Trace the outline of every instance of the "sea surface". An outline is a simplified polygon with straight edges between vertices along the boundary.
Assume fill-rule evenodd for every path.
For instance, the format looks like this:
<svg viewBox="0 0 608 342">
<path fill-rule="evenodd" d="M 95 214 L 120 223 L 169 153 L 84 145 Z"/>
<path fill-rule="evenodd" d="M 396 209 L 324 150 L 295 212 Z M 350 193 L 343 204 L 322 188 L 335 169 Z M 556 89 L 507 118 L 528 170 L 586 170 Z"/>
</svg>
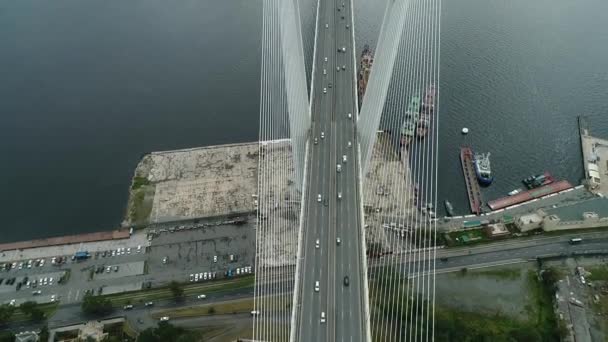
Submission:
<svg viewBox="0 0 608 342">
<path fill-rule="evenodd" d="M 145 152 L 218 144 L 255 141 L 258 135 L 261 22 L 261 0 L 187 0 L 170 3 L 162 0 L 129 1 L 81 0 L 46 1 L 0 1 L 0 241 L 4 242 L 116 228 L 123 219 L 130 180 L 138 160 Z M 481 152 L 491 152 L 495 183 L 483 193 L 489 200 L 520 186 L 520 179 L 545 170 L 577 184 L 583 175 L 576 116 L 588 115 L 594 133 L 608 138 L 608 25 L 604 17 L 608 10 L 608 0 L 459 0 L 442 2 L 439 128 L 439 177 L 438 200 L 449 199 L 460 213 L 468 211 L 458 156 L 459 145 L 466 143 Z M 365 43 L 375 46 L 383 14 L 382 2 L 355 0 L 356 43 L 359 51 Z M 302 11 L 306 56 L 312 56 L 311 11 Z M 465 139 L 459 132 L 465 125 L 472 131 Z"/>
</svg>

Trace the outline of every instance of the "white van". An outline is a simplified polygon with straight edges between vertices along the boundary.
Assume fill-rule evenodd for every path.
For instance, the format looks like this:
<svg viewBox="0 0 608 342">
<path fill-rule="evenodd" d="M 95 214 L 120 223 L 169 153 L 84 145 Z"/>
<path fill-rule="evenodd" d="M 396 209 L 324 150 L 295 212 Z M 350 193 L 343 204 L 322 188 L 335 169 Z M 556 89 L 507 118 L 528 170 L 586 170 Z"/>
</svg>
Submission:
<svg viewBox="0 0 608 342">
<path fill-rule="evenodd" d="M 325 313 L 326 312 L 321 312 L 321 317 L 320 321 L 321 323 L 325 323 L 326 322 Z"/>
<path fill-rule="evenodd" d="M 314 290 L 315 292 L 319 292 L 319 281 L 315 281 L 315 286 Z"/>
</svg>

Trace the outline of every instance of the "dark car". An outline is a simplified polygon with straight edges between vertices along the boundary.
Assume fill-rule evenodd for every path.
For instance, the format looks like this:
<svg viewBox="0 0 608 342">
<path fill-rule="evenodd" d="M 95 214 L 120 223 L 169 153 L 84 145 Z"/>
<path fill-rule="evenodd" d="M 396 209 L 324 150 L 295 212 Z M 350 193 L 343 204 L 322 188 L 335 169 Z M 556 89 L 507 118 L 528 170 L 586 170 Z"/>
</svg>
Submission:
<svg viewBox="0 0 608 342">
<path fill-rule="evenodd" d="M 444 262 L 448 261 L 448 258 L 446 257 L 442 257 L 441 256 L 440 261 Z"/>
<path fill-rule="evenodd" d="M 349 286 L 349 278 L 350 277 L 346 276 L 344 278 L 344 286 Z"/>
</svg>

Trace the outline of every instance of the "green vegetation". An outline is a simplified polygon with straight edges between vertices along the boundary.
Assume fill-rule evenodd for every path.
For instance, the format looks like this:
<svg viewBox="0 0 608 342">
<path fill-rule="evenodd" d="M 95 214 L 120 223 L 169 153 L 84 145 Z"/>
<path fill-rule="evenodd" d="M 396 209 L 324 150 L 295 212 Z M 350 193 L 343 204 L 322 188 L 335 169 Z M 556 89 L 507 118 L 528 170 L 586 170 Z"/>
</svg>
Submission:
<svg viewBox="0 0 608 342">
<path fill-rule="evenodd" d="M 181 285 L 183 289 L 183 295 L 188 296 L 197 295 L 201 293 L 209 294 L 214 293 L 218 294 L 225 293 L 229 293 L 235 290 L 253 287 L 254 280 L 254 276 L 245 276 L 229 280 L 222 280 L 204 283 L 200 283 Z M 133 304 L 141 304 L 150 301 L 169 299 L 173 298 L 173 294 L 167 285 L 167 287 L 163 287 L 108 295 L 102 297 L 109 299 L 114 306 L 127 304 L 129 301 Z"/>
<path fill-rule="evenodd" d="M 10 331 L 5 330 L 0 332 L 0 342 L 11 342 L 15 341 L 15 334 Z"/>
<path fill-rule="evenodd" d="M 152 316 L 156 318 L 167 316 L 174 318 L 196 317 L 219 314 L 250 313 L 253 309 L 253 298 L 243 298 L 245 299 L 232 300 L 218 303 L 171 309 L 155 312 Z M 283 301 L 289 301 L 290 297 L 283 297 Z"/>
<path fill-rule="evenodd" d="M 152 209 L 152 203 L 146 203 L 146 191 L 143 189 L 139 189 L 133 191 L 130 205 L 129 214 L 129 218 L 133 224 L 142 224 L 146 223 Z"/>
<path fill-rule="evenodd" d="M 483 230 L 484 229 L 470 229 L 472 230 L 460 231 L 456 231 L 448 233 L 444 235 L 445 240 L 448 246 L 458 246 L 469 245 L 487 241 L 487 239 Z"/>
<path fill-rule="evenodd" d="M 150 181 L 146 178 L 145 177 L 135 176 L 133 179 L 133 181 L 131 189 L 133 190 L 137 190 L 144 186 L 150 185 Z"/>
<path fill-rule="evenodd" d="M 173 298 L 177 300 L 183 298 L 184 294 L 184 290 L 181 286 L 177 281 L 171 281 L 169 284 L 169 290 L 171 291 Z"/>
<path fill-rule="evenodd" d="M 536 272 L 530 271 L 527 276 L 528 286 L 531 299 L 530 304 L 526 307 L 529 312 L 529 319 L 516 319 L 501 313 L 498 307 L 495 312 L 472 312 L 435 305 L 435 332 L 430 331 L 431 327 L 420 323 L 425 320 L 428 314 L 426 299 L 408 290 L 408 284 L 404 283 L 400 288 L 395 289 L 396 279 L 393 272 L 386 272 L 374 281 L 378 289 L 375 293 L 382 294 L 382 288 L 391 287 L 395 298 L 409 298 L 409 304 L 417 300 L 416 310 L 412 310 L 412 306 L 398 306 L 378 298 L 371 298 L 372 310 L 372 319 L 377 323 L 386 325 L 374 330 L 373 341 L 380 341 L 384 338 L 378 334 L 382 331 L 384 337 L 390 335 L 399 339 L 425 339 L 433 333 L 436 341 L 495 341 L 499 342 L 530 341 L 558 341 L 566 333 L 564 325 L 559 323 L 553 311 L 553 300 L 559 273 L 553 269 L 547 269 L 542 272 L 542 277 L 537 276 Z M 505 269 L 480 272 L 461 272 L 462 276 L 477 276 L 486 275 L 509 279 L 521 276 L 518 269 Z M 417 331 L 410 336 L 405 336 L 406 332 L 411 334 L 411 325 L 418 325 Z M 469 297 L 462 300 L 475 300 Z"/>
<path fill-rule="evenodd" d="M 608 281 L 608 266 L 604 265 L 600 266 L 594 267 L 591 267 L 587 269 L 591 274 L 591 275 L 587 277 L 587 280 L 593 281 L 597 281 L 602 280 Z"/>
<path fill-rule="evenodd" d="M 486 276 L 502 279 L 508 279 L 512 280 L 517 279 L 521 276 L 521 271 L 517 268 L 503 268 L 499 269 L 495 268 L 492 268 L 481 271 L 477 271 L 468 273 L 471 275 L 475 275 Z"/>
<path fill-rule="evenodd" d="M 2 324 L 8 322 L 12 317 L 15 312 L 16 308 L 14 306 L 6 304 L 2 304 L 4 305 L 0 305 L 0 324 Z"/>
<path fill-rule="evenodd" d="M 99 315 L 97 316 L 105 315 L 111 313 L 113 309 L 112 306 L 112 302 L 108 299 L 101 296 L 95 296 L 89 293 L 84 296 L 81 308 L 84 313 L 90 315 Z"/>
<path fill-rule="evenodd" d="M 28 301 L 23 303 L 19 306 L 20 311 L 26 315 L 29 316 L 30 319 L 34 321 L 41 321 L 45 318 L 45 314 L 39 306 L 37 302 L 32 301 Z"/>
<path fill-rule="evenodd" d="M 48 325 L 44 325 L 41 329 L 38 335 L 39 335 L 39 341 L 48 341 L 50 333 L 49 332 Z"/>
<path fill-rule="evenodd" d="M 57 308 L 59 304 L 55 303 L 38 304 L 35 302 L 26 302 L 18 307 L 7 305 L 0 305 L 0 324 L 9 322 L 28 321 L 28 320 L 41 321 L 51 316 Z"/>
<path fill-rule="evenodd" d="M 179 327 L 176 327 L 171 324 L 167 322 L 159 322 L 158 327 L 156 328 L 149 328 L 141 332 L 137 339 L 137 342 L 163 342 L 167 341 L 186 342 L 194 342 L 199 340 L 198 334 L 194 332 L 191 332 Z"/>
</svg>

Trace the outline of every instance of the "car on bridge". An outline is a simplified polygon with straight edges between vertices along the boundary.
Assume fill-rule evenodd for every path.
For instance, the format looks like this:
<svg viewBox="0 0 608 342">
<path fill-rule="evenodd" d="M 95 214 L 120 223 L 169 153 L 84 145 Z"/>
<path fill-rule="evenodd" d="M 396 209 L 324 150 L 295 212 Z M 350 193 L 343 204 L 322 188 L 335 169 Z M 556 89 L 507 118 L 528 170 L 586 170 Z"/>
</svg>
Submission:
<svg viewBox="0 0 608 342">
<path fill-rule="evenodd" d="M 348 119 L 352 119 L 352 113 L 348 113 L 347 115 Z"/>
<path fill-rule="evenodd" d="M 344 278 L 344 286 L 349 286 L 349 278 L 350 277 L 346 276 Z"/>
<path fill-rule="evenodd" d="M 319 195 L 318 193 L 317 202 L 321 202 L 322 201 L 322 197 L 320 193 Z"/>
<path fill-rule="evenodd" d="M 324 131 L 322 131 L 321 134 L 321 139 L 324 139 L 325 137 Z"/>
<path fill-rule="evenodd" d="M 327 89 L 325 88 L 323 88 L 323 93 L 326 94 L 327 93 Z"/>
<path fill-rule="evenodd" d="M 350 149 L 352 147 L 352 143 L 349 141 L 347 145 Z"/>
<path fill-rule="evenodd" d="M 317 248 L 317 250 L 320 246 L 320 241 L 317 237 L 315 244 L 315 248 Z"/>
<path fill-rule="evenodd" d="M 340 245 L 341 243 L 341 238 L 339 237 L 337 237 L 336 242 L 337 245 Z"/>
<path fill-rule="evenodd" d="M 314 290 L 315 292 L 319 292 L 319 287 L 320 289 L 319 282 L 320 281 L 315 281 L 315 285 Z"/>
<path fill-rule="evenodd" d="M 342 197 L 342 193 L 340 192 L 339 191 L 337 195 L 338 199 L 341 199 Z"/>
<path fill-rule="evenodd" d="M 318 144 L 318 138 L 315 137 L 314 139 L 314 143 L 315 145 Z"/>
<path fill-rule="evenodd" d="M 337 170 L 337 172 L 341 172 L 341 164 L 337 164 L 336 172 Z"/>
<path fill-rule="evenodd" d="M 347 156 L 345 155 L 344 154 L 342 159 L 343 163 L 346 163 L 347 161 Z"/>
<path fill-rule="evenodd" d="M 321 323 L 326 323 L 325 312 L 321 312 L 320 324 Z"/>
</svg>

